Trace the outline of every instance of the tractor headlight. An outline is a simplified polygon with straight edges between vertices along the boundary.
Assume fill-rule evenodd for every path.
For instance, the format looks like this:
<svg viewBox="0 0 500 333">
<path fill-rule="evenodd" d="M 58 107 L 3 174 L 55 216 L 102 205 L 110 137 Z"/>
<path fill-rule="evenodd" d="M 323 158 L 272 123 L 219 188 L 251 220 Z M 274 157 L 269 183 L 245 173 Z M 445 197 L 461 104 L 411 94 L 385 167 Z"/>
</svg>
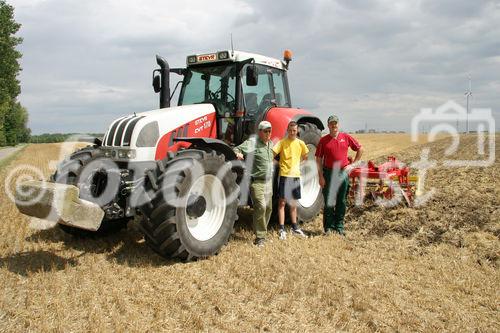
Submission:
<svg viewBox="0 0 500 333">
<path fill-rule="evenodd" d="M 221 60 L 227 60 L 229 57 L 229 52 L 225 51 L 221 52 L 219 52 L 218 55 L 218 59 Z"/>
<path fill-rule="evenodd" d="M 119 150 L 118 153 L 118 158 L 123 159 L 132 159 L 136 157 L 136 155 L 135 150 Z"/>
<path fill-rule="evenodd" d="M 132 159 L 136 157 L 135 151 L 133 150 L 129 150 L 127 153 L 127 158 Z"/>
</svg>

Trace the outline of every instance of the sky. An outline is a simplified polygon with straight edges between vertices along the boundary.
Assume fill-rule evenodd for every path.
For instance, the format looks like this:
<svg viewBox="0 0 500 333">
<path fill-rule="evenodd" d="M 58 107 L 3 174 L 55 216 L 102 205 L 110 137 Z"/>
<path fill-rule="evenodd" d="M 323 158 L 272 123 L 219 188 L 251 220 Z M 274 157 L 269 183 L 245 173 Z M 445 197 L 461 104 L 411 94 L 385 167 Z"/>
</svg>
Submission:
<svg viewBox="0 0 500 333">
<path fill-rule="evenodd" d="M 412 118 L 423 108 L 436 108 L 451 99 L 465 107 L 470 75 L 472 83 L 471 108 L 492 108 L 497 131 L 500 127 L 500 1 L 464 0 L 367 1 L 357 0 L 309 0 L 294 2 L 287 1 L 201 0 L 172 1 L 160 0 L 7 0 L 15 9 L 15 20 L 23 25 L 17 35 L 25 39 L 19 48 L 22 53 L 20 77 L 22 92 L 19 98 L 30 114 L 29 126 L 34 134 L 62 132 L 103 133 L 112 120 L 123 115 L 155 109 L 158 105 L 158 95 L 153 92 L 151 84 L 152 70 L 156 68 L 155 55 L 159 54 L 168 60 L 171 67 L 184 67 L 186 55 L 229 49 L 231 33 L 235 49 L 282 59 L 283 49 L 291 49 L 294 55 L 288 71 L 293 106 L 309 110 L 324 120 L 331 114 L 339 115 L 342 130 L 351 131 L 367 128 L 409 131 Z M 174 74 L 171 86 L 178 80 Z"/>
</svg>

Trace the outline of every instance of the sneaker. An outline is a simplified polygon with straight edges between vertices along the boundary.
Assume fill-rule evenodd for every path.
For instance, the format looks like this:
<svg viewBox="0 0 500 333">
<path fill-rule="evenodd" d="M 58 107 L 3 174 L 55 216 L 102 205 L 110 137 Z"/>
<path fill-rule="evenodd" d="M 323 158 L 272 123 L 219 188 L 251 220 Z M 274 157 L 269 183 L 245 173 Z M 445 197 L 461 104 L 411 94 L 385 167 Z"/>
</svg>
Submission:
<svg viewBox="0 0 500 333">
<path fill-rule="evenodd" d="M 299 237 L 304 238 L 308 238 L 308 236 L 301 230 L 303 229 L 298 228 L 296 229 L 292 229 L 292 234 Z"/>
<path fill-rule="evenodd" d="M 279 235 L 279 239 L 282 240 L 286 240 L 286 231 L 284 229 L 280 229 L 278 233 Z"/>
<path fill-rule="evenodd" d="M 254 242 L 254 245 L 258 247 L 263 247 L 265 244 L 265 239 L 263 238 L 256 238 Z"/>
</svg>

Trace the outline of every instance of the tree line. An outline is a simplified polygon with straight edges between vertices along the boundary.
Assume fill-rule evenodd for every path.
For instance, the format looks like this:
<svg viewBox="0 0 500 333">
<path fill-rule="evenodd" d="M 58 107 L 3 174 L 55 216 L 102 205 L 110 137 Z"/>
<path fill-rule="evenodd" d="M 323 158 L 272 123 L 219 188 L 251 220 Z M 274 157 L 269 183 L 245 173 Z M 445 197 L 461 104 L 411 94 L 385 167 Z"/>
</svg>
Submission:
<svg viewBox="0 0 500 333">
<path fill-rule="evenodd" d="M 101 133 L 91 133 L 83 135 L 82 134 L 74 133 L 44 133 L 46 134 L 36 135 L 32 135 L 29 142 L 34 143 L 54 143 L 67 141 L 70 137 L 79 136 L 102 138 L 105 136 Z"/>
<path fill-rule="evenodd" d="M 28 112 L 20 103 L 17 99 L 21 91 L 20 83 L 17 77 L 21 69 L 19 62 L 22 55 L 16 48 L 22 41 L 22 38 L 15 36 L 21 25 L 15 22 L 14 17 L 14 9 L 3 0 L 0 0 L 0 146 L 11 145 L 15 145 L 22 142 L 29 142 L 30 138 L 30 130 L 27 126 L 28 118 Z"/>
</svg>

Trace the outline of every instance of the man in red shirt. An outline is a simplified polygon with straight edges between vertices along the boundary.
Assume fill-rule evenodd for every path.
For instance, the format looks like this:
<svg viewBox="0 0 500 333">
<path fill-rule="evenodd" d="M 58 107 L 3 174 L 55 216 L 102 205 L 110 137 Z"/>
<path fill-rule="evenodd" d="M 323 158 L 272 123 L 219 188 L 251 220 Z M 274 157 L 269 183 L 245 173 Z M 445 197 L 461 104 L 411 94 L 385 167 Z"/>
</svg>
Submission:
<svg viewBox="0 0 500 333">
<path fill-rule="evenodd" d="M 359 161 L 362 155 L 363 150 L 360 144 L 352 137 L 348 133 L 339 132 L 339 120 L 337 116 L 333 115 L 328 118 L 329 134 L 320 139 L 315 155 L 318 168 L 319 182 L 323 192 L 325 205 L 323 213 L 323 225 L 326 235 L 335 232 L 345 236 L 344 227 L 344 219 L 346 208 L 346 203 L 349 187 L 348 170 L 349 172 L 348 149 L 350 148 L 357 152 L 352 164 Z"/>
</svg>

